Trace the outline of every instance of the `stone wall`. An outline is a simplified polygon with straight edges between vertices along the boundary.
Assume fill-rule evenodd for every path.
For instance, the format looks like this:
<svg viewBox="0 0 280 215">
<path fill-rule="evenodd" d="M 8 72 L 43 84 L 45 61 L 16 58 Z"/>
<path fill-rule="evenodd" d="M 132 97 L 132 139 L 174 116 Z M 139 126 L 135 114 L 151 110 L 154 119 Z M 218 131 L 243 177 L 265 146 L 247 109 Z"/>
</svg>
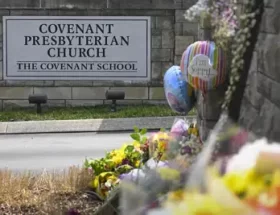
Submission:
<svg viewBox="0 0 280 215">
<path fill-rule="evenodd" d="M 258 37 L 258 41 L 256 45 L 253 59 L 251 65 L 247 82 L 247 85 L 241 108 L 240 122 L 243 126 L 261 136 L 266 136 L 270 139 L 276 141 L 280 141 L 280 21 L 279 23 L 280 15 L 280 0 L 265 0 L 265 10 L 262 19 L 261 28 Z"/>
<path fill-rule="evenodd" d="M 182 54 L 186 47 L 197 39 L 197 23 L 190 23 L 185 20 L 183 16 L 184 10 L 194 4 L 195 0 L 94 0 L 2 0 L 0 3 L 0 13 L 1 49 L 3 44 L 2 37 L 2 16 L 6 15 L 27 16 L 114 16 L 151 16 L 152 48 L 151 52 L 152 78 L 151 82 L 91 81 L 4 81 L 2 77 L 2 71 L 0 71 L 0 109 L 6 109 L 19 106 L 29 106 L 27 99 L 29 94 L 44 92 L 49 96 L 49 106 L 66 106 L 89 105 L 104 104 L 105 92 L 108 88 L 115 89 L 123 89 L 126 94 L 126 99 L 123 103 L 146 103 L 165 102 L 162 84 L 164 72 L 171 66 L 179 63 Z M 0 63 L 0 67 L 2 70 L 2 50 L 1 50 Z"/>
</svg>

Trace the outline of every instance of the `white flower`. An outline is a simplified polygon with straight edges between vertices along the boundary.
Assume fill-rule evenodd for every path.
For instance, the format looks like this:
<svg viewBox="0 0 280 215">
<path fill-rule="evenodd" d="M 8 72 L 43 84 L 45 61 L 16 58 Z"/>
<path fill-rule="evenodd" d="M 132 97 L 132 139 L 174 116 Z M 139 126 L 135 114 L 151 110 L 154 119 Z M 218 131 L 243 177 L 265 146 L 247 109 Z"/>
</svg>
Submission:
<svg viewBox="0 0 280 215">
<path fill-rule="evenodd" d="M 198 2 L 187 10 L 186 11 L 184 15 L 185 19 L 189 20 L 187 21 L 192 21 L 198 18 L 201 14 L 203 12 L 208 10 L 208 6 L 209 0 L 198 0 Z"/>
<path fill-rule="evenodd" d="M 268 152 L 279 153 L 280 156 L 280 145 L 277 143 L 268 144 L 268 142 L 266 138 L 262 138 L 262 139 L 257 140 L 254 142 L 249 144 L 242 147 L 238 154 L 237 154 L 230 159 L 227 166 L 227 170 L 225 171 L 229 172 L 247 170 L 254 167 L 256 164 L 260 152 Z"/>
<path fill-rule="evenodd" d="M 105 182 L 107 183 L 103 184 L 108 188 L 110 188 L 112 186 L 112 182 L 113 181 L 109 180 Z"/>
</svg>

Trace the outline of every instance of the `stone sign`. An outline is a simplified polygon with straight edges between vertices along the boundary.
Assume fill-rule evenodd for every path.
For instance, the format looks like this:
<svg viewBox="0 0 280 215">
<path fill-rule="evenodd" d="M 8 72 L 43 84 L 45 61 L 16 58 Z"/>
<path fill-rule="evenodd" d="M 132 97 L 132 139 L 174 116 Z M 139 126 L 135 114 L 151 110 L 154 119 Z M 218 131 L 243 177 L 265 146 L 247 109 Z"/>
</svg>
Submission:
<svg viewBox="0 0 280 215">
<path fill-rule="evenodd" d="M 150 80 L 151 46 L 150 17 L 141 16 L 135 17 L 130 16 L 98 17 L 91 17 L 39 16 L 24 17 L 16 16 L 3 16 L 3 67 L 4 79 L 9 80 L 108 80 L 141 81 Z"/>
<path fill-rule="evenodd" d="M 194 77 L 198 77 L 203 80 L 207 81 L 211 78 L 215 78 L 213 77 L 217 76 L 217 71 L 214 70 L 210 62 L 210 60 L 208 56 L 204 55 L 198 55 L 196 56 L 195 56 L 189 66 L 188 71 L 190 75 Z"/>
</svg>

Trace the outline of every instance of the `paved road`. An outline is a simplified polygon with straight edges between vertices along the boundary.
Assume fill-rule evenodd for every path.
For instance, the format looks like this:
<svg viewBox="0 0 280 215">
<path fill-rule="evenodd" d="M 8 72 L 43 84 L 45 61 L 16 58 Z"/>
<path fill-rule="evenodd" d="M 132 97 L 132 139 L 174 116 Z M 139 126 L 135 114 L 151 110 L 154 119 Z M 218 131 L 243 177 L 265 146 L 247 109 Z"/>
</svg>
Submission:
<svg viewBox="0 0 280 215">
<path fill-rule="evenodd" d="M 102 157 L 106 151 L 119 147 L 124 143 L 130 141 L 129 133 L 100 133 L 102 134 L 94 133 L 68 133 L 64 134 L 46 134 L 24 135 L 0 135 L 0 169 L 8 167 L 9 168 L 16 171 L 26 170 L 26 169 L 38 171 L 44 168 L 49 170 L 54 169 L 61 169 L 73 165 L 81 165 L 86 157 L 95 158 Z"/>
</svg>

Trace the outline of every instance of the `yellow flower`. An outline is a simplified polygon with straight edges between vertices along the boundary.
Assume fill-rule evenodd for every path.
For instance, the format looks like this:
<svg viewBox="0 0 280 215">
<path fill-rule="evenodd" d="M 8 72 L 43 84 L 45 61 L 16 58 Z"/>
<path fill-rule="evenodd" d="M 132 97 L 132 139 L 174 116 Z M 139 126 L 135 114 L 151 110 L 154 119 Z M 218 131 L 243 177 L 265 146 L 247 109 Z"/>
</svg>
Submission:
<svg viewBox="0 0 280 215">
<path fill-rule="evenodd" d="M 156 134 L 152 137 L 152 138 L 150 142 L 149 147 L 150 157 L 153 157 L 162 160 L 162 161 L 167 159 L 166 153 L 169 141 L 170 141 L 172 137 L 167 133 L 165 132 L 160 132 Z"/>
<path fill-rule="evenodd" d="M 171 192 L 168 194 L 168 201 L 182 201 L 184 196 L 184 191 L 182 190 L 179 190 Z"/>
<path fill-rule="evenodd" d="M 137 141 L 133 141 L 132 145 L 135 147 L 140 148 L 141 144 Z"/>
<path fill-rule="evenodd" d="M 91 186 L 101 198 L 106 198 L 109 192 L 112 188 L 114 186 L 117 184 L 119 179 L 118 178 L 115 173 L 111 172 L 104 172 L 94 178 L 95 179 L 91 182 Z"/>
<path fill-rule="evenodd" d="M 258 197 L 261 193 L 266 191 L 268 187 L 266 180 L 266 178 L 269 176 L 265 175 L 260 175 L 255 172 L 255 169 L 251 169 L 243 172 L 234 172 L 226 174 L 223 178 L 223 181 L 228 188 L 234 193 L 241 198 L 250 199 Z"/>
<path fill-rule="evenodd" d="M 223 177 L 223 181 L 228 188 L 234 193 L 238 195 L 245 193 L 246 187 L 246 182 L 244 180 L 244 176 L 243 178 L 242 174 L 232 173 L 228 174 L 227 174 Z"/>
<path fill-rule="evenodd" d="M 172 214 L 181 215 L 186 215 L 184 214 L 193 215 L 233 215 L 234 213 L 228 209 L 217 203 L 211 196 L 198 193 L 185 193 L 183 201 L 182 201 L 178 204 L 177 202 L 168 206 L 172 208 Z"/>
<path fill-rule="evenodd" d="M 169 138 L 169 134 L 165 132 L 160 132 L 156 134 L 156 138 L 160 140 L 161 139 L 168 139 Z"/>
<path fill-rule="evenodd" d="M 141 144 L 137 141 L 135 141 L 131 144 L 134 146 L 135 150 L 140 151 L 138 152 L 142 152 L 141 149 Z"/>
<path fill-rule="evenodd" d="M 280 171 L 278 168 L 274 173 L 272 177 L 272 187 L 279 187 L 280 185 Z"/>
<path fill-rule="evenodd" d="M 137 168 L 139 168 L 141 164 L 141 162 L 142 161 L 138 160 L 134 162 L 136 163 L 133 165 Z"/>
<path fill-rule="evenodd" d="M 164 132 L 160 132 L 156 134 L 155 134 L 152 140 L 152 142 L 156 142 L 160 143 L 161 142 L 167 142 L 170 138 L 169 134 Z"/>
<path fill-rule="evenodd" d="M 111 157 L 112 163 L 113 161 L 115 165 L 118 165 L 122 163 L 123 159 L 125 159 L 125 154 L 123 150 L 116 150 L 114 155 L 115 156 Z"/>
<path fill-rule="evenodd" d="M 123 157 L 119 156 L 115 156 L 111 158 L 112 162 L 116 165 L 118 165 L 122 163 L 123 159 Z"/>
<path fill-rule="evenodd" d="M 199 136 L 199 130 L 197 126 L 196 124 L 192 130 L 192 134 L 196 136 Z"/>
<path fill-rule="evenodd" d="M 162 179 L 167 180 L 179 180 L 180 178 L 180 172 L 177 170 L 171 168 L 165 167 L 161 167 L 163 168 L 158 168 L 157 171 L 160 175 Z"/>
<path fill-rule="evenodd" d="M 237 182 L 242 179 L 243 180 L 240 176 L 245 173 L 243 171 L 242 174 L 234 173 L 228 173 L 228 175 L 231 174 L 232 177 L 228 177 L 227 179 L 228 184 L 226 185 L 224 181 L 225 179 L 224 177 L 220 177 L 219 174 L 216 169 L 212 167 L 207 170 L 207 175 L 206 173 L 207 181 L 207 191 L 208 191 L 207 195 L 211 196 L 217 203 L 216 204 L 220 205 L 224 208 L 226 208 L 226 212 L 231 211 L 232 214 L 237 214 L 248 215 L 257 214 L 252 211 L 251 207 L 244 203 L 244 201 L 238 198 L 236 194 L 243 194 L 244 188 L 244 184 L 240 183 L 235 188 L 234 183 Z M 237 192 L 242 192 L 240 193 L 234 193 L 233 189 Z M 230 213 L 226 213 L 224 214 L 228 214 Z"/>
<path fill-rule="evenodd" d="M 257 200 L 263 204 L 269 207 L 276 205 L 278 201 L 276 193 L 270 192 L 280 185 L 280 171 L 278 170 L 271 174 L 259 174 L 253 169 L 247 171 L 238 173 L 229 173 L 224 176 L 223 180 L 228 188 L 237 195 L 242 191 L 244 195 L 244 199 L 253 200 Z"/>
</svg>

